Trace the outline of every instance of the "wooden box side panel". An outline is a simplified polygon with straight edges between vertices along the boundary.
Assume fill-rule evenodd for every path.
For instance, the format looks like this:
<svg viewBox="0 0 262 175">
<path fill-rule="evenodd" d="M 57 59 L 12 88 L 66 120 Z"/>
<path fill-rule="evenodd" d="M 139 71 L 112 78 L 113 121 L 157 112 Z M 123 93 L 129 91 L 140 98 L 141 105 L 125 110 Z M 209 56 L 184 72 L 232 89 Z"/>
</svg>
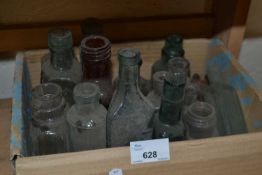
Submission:
<svg viewBox="0 0 262 175">
<path fill-rule="evenodd" d="M 88 175 L 104 175 L 114 168 L 121 168 L 124 175 L 143 175 L 147 174 L 162 175 L 182 174 L 185 175 L 216 175 L 220 174 L 241 175 L 251 174 L 254 175 L 260 175 L 262 171 L 261 162 L 262 164 L 262 133 L 254 133 L 252 134 L 248 134 L 233 136 L 222 137 L 191 141 L 174 142 L 170 144 L 170 148 L 171 160 L 155 163 L 151 163 L 135 165 L 130 165 L 130 155 L 128 147 L 124 147 L 89 151 L 74 153 L 60 154 L 47 156 L 20 158 L 17 160 L 16 173 L 20 175 L 45 175 L 49 174 L 64 175 Z"/>
<path fill-rule="evenodd" d="M 207 62 L 207 66 L 211 66 L 215 65 L 219 67 L 221 75 L 223 76 L 226 82 L 234 88 L 237 92 L 244 115 L 247 126 L 249 132 L 262 131 L 262 107 L 261 109 L 262 102 L 259 96 L 258 90 L 256 84 L 252 78 L 249 74 L 238 62 L 235 58 L 228 50 L 220 40 L 214 39 L 209 45 L 209 52 Z"/>
</svg>

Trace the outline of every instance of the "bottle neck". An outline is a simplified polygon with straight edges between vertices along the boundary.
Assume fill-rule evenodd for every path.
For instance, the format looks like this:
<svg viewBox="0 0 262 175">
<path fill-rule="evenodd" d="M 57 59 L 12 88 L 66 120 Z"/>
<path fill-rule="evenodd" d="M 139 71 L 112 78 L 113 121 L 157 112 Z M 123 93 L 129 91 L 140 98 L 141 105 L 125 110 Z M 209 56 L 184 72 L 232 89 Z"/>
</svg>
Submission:
<svg viewBox="0 0 262 175">
<path fill-rule="evenodd" d="M 175 86 L 171 84 L 165 80 L 164 85 L 164 89 L 162 98 L 161 103 L 159 114 L 159 119 L 164 123 L 168 124 L 173 125 L 177 124 L 180 120 L 181 113 L 183 106 L 184 93 L 184 89 L 185 85 Z"/>
<path fill-rule="evenodd" d="M 91 36 L 84 38 L 81 43 L 81 56 L 84 79 L 93 79 L 106 77 L 110 77 L 112 76 L 111 67 L 112 66 L 111 59 L 111 44 L 109 40 L 103 36 L 91 35 Z"/>
<path fill-rule="evenodd" d="M 74 56 L 74 52 L 73 52 L 72 48 L 62 48 L 56 49 L 50 48 L 50 57 L 51 63 L 54 68 L 59 70 L 63 70 L 70 69 L 73 63 Z"/>
<path fill-rule="evenodd" d="M 137 91 L 138 87 L 139 68 L 139 66 L 138 64 L 130 65 L 123 64 L 120 62 L 119 72 L 119 76 L 118 87 L 120 89 L 127 89 Z"/>
</svg>

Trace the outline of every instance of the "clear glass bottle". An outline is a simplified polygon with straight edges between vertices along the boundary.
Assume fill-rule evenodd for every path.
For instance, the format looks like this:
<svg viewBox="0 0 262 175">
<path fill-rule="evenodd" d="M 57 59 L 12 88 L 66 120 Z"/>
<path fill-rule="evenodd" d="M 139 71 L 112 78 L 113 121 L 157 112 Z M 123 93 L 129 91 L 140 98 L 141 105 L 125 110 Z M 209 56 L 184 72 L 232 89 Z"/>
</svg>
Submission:
<svg viewBox="0 0 262 175">
<path fill-rule="evenodd" d="M 140 90 L 138 85 L 139 69 L 140 54 L 138 49 L 125 48 L 118 51 L 119 69 L 119 80 L 107 114 L 107 143 L 109 147 L 122 146 L 129 145 L 130 141 L 143 140 L 152 139 L 152 130 L 154 110 L 153 106 L 143 95 Z"/>
<path fill-rule="evenodd" d="M 213 137 L 218 135 L 216 121 L 217 121 L 216 116 L 215 108 L 211 105 L 209 103 L 197 101 L 189 106 L 186 110 L 183 117 L 184 123 L 186 127 L 186 135 L 187 139 L 195 139 Z"/>
<path fill-rule="evenodd" d="M 82 40 L 81 45 L 81 55 L 80 55 L 82 62 L 82 66 L 84 81 L 88 81 L 94 83 L 96 83 L 99 87 L 101 91 L 102 96 L 101 97 L 101 103 L 107 108 L 108 108 L 113 92 L 112 73 L 111 50 L 111 45 L 110 41 L 106 38 L 102 36 L 94 35 L 90 35 Z"/>
<path fill-rule="evenodd" d="M 205 95 L 205 97 L 208 101 L 209 103 L 214 104 L 214 106 L 216 110 L 218 130 L 219 131 L 219 135 L 228 135 L 245 133 L 247 132 L 247 128 L 244 115 L 240 104 L 239 98 L 235 89 L 228 84 L 227 83 L 224 79 L 220 70 L 218 66 L 214 65 L 210 65 L 207 67 L 208 79 L 210 84 Z"/>
<path fill-rule="evenodd" d="M 69 105 L 73 104 L 73 96 L 72 94 L 74 86 L 81 81 L 82 77 L 81 65 L 75 58 L 72 46 L 73 46 L 72 35 L 70 31 L 66 29 L 62 28 L 51 29 L 48 33 L 48 45 L 50 53 L 44 56 L 42 63 L 42 67 L 41 80 L 42 83 L 51 82 L 57 83 L 61 86 L 63 91 L 63 95 Z"/>
<path fill-rule="evenodd" d="M 161 99 L 163 92 L 164 80 L 168 72 L 166 71 L 159 71 L 155 73 L 154 72 L 153 79 L 153 90 L 149 92 L 149 95 L 148 93 L 147 98 L 148 98 L 150 102 L 151 101 L 154 106 L 156 110 L 159 110 L 161 101 Z"/>
<path fill-rule="evenodd" d="M 183 140 L 184 138 L 184 127 L 183 123 L 181 119 L 182 110 L 183 110 L 184 95 L 184 91 L 186 83 L 187 78 L 184 69 L 180 69 L 178 68 L 175 72 L 171 73 L 170 71 L 165 78 L 164 82 L 163 95 L 161 101 L 161 106 L 158 115 L 155 119 L 154 124 L 154 134 L 155 138 L 169 138 L 170 141 L 174 141 Z"/>
<path fill-rule="evenodd" d="M 139 76 L 138 83 L 139 83 L 139 87 L 144 96 L 145 96 L 150 92 L 152 88 L 151 81 L 144 78 L 145 77 Z M 118 78 L 118 77 L 114 80 L 113 87 L 114 85 L 114 89 L 116 89 Z M 142 59 L 141 59 L 139 63 L 140 68 L 141 67 L 143 62 Z M 140 76 L 140 73 L 139 74 Z"/>
<path fill-rule="evenodd" d="M 61 153 L 69 151 L 68 136 L 67 132 L 68 130 L 64 115 L 64 112 L 66 105 L 65 101 L 62 95 L 62 91 L 61 87 L 56 84 L 52 83 L 46 83 L 35 87 L 32 92 L 32 103 L 31 101 L 32 111 L 31 135 L 32 141 L 32 155 L 43 155 L 50 154 Z"/>
<path fill-rule="evenodd" d="M 68 111 L 66 116 L 69 127 L 71 146 L 71 151 L 78 151 L 94 149 L 102 148 L 106 148 L 106 117 L 107 111 L 103 105 L 99 104 L 100 92 L 99 88 L 96 84 L 92 83 L 85 82 L 79 84 L 75 86 L 74 91 L 74 97 L 75 103 Z"/>
<path fill-rule="evenodd" d="M 161 58 L 154 63 L 152 67 L 151 75 L 152 75 L 156 72 L 161 71 L 167 71 L 168 69 L 168 64 L 167 66 L 169 59 L 170 59 L 174 57 L 183 57 L 184 55 L 183 43 L 183 39 L 180 35 L 176 34 L 175 34 L 168 36 L 165 41 L 165 44 L 162 50 L 161 57 Z"/>
</svg>

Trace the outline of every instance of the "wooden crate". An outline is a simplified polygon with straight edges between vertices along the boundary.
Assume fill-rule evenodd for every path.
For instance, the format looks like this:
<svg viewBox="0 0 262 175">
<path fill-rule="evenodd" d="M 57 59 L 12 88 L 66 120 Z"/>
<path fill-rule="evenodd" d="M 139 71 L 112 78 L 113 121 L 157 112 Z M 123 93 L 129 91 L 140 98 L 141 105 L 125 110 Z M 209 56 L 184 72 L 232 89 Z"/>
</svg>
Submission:
<svg viewBox="0 0 262 175">
<path fill-rule="evenodd" d="M 98 175 L 107 174 L 112 168 L 122 168 L 124 174 L 132 175 L 147 174 L 162 175 L 181 174 L 185 175 L 194 174 L 204 175 L 227 174 L 237 175 L 256 174 L 260 175 L 262 171 L 262 132 L 197 140 L 176 142 L 170 143 L 170 148 L 171 160 L 162 162 L 135 165 L 131 165 L 129 147 L 112 148 L 89 151 L 42 156 L 26 157 L 27 151 L 25 133 L 27 129 L 25 125 L 28 116 L 27 109 L 28 103 L 20 103 L 27 101 L 30 96 L 24 94 L 29 92 L 30 84 L 24 82 L 29 80 L 29 73 L 31 76 L 32 86 L 39 84 L 40 78 L 40 58 L 48 52 L 48 50 L 31 50 L 18 54 L 17 59 L 17 66 L 15 80 L 19 82 L 15 87 L 15 97 L 13 100 L 13 111 L 12 130 L 11 145 L 12 157 L 15 167 L 15 171 L 17 175 L 47 175 L 51 174 L 62 175 L 72 174 L 77 175 Z M 229 81 L 229 83 L 236 88 L 239 96 L 242 101 L 248 97 L 251 101 L 248 103 L 242 102 L 242 108 L 244 112 L 246 121 L 250 132 L 261 131 L 262 127 L 258 124 L 262 122 L 262 102 L 256 89 L 255 90 L 249 76 L 218 39 L 211 40 L 207 39 L 191 39 L 185 41 L 184 45 L 186 56 L 191 62 L 191 73 L 199 73 L 202 77 L 205 73 L 205 64 L 213 60 L 216 64 L 223 65 L 226 60 L 230 67 L 229 72 L 225 72 L 222 76 L 233 77 L 240 77 L 239 81 Z M 140 49 L 143 60 L 143 65 L 141 69 L 141 73 L 144 77 L 149 78 L 152 64 L 160 57 L 160 51 L 163 46 L 163 41 L 145 41 L 141 42 L 132 42 L 117 44 L 113 44 L 112 53 L 113 68 L 114 76 L 117 76 L 118 64 L 116 56 L 116 52 L 119 48 L 126 47 L 135 47 Z M 240 91 L 238 85 L 246 87 Z M 28 65 L 29 72 L 25 71 Z M 77 47 L 75 52 L 79 53 Z"/>
</svg>

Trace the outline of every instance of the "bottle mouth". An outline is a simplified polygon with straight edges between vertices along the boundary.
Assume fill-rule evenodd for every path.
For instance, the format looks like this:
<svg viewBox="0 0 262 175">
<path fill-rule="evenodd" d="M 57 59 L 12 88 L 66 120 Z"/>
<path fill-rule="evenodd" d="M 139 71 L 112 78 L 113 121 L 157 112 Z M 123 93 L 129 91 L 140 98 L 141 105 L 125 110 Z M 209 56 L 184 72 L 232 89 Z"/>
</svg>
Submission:
<svg viewBox="0 0 262 175">
<path fill-rule="evenodd" d="M 71 48 L 73 45 L 72 33 L 67 29 L 63 28 L 52 28 L 54 29 L 50 29 L 48 33 L 48 44 L 49 48 L 52 48 L 52 50 L 55 50 L 63 48 Z"/>
<path fill-rule="evenodd" d="M 90 60 L 98 61 L 108 59 L 110 59 L 111 55 L 111 45 L 110 41 L 106 38 L 102 36 L 96 35 L 91 35 L 89 36 L 84 38 L 81 43 L 81 54 L 85 57 L 86 57 Z"/>
<path fill-rule="evenodd" d="M 54 83 L 44 83 L 42 84 L 37 86 L 33 89 L 32 94 L 32 99 L 33 107 L 36 108 L 48 108 L 56 106 L 61 103 L 62 97 L 62 90 L 60 86 Z"/>
<path fill-rule="evenodd" d="M 128 65 L 137 65 L 141 63 L 140 53 L 139 49 L 133 48 L 123 48 L 118 50 L 118 58 L 121 63 Z"/>
<path fill-rule="evenodd" d="M 100 93 L 99 87 L 95 84 L 94 83 L 84 82 L 85 83 L 81 83 L 77 85 L 76 85 L 73 91 L 74 97 L 75 102 L 78 104 L 88 104 L 90 103 L 99 101 Z"/>
<path fill-rule="evenodd" d="M 186 115 L 184 119 L 186 120 L 189 125 L 200 128 L 206 128 L 213 127 L 216 123 L 216 116 L 215 109 L 212 105 L 208 104 L 210 103 L 202 102 L 197 101 L 199 102 L 194 102 L 194 103 L 190 105 L 186 111 Z"/>
</svg>

